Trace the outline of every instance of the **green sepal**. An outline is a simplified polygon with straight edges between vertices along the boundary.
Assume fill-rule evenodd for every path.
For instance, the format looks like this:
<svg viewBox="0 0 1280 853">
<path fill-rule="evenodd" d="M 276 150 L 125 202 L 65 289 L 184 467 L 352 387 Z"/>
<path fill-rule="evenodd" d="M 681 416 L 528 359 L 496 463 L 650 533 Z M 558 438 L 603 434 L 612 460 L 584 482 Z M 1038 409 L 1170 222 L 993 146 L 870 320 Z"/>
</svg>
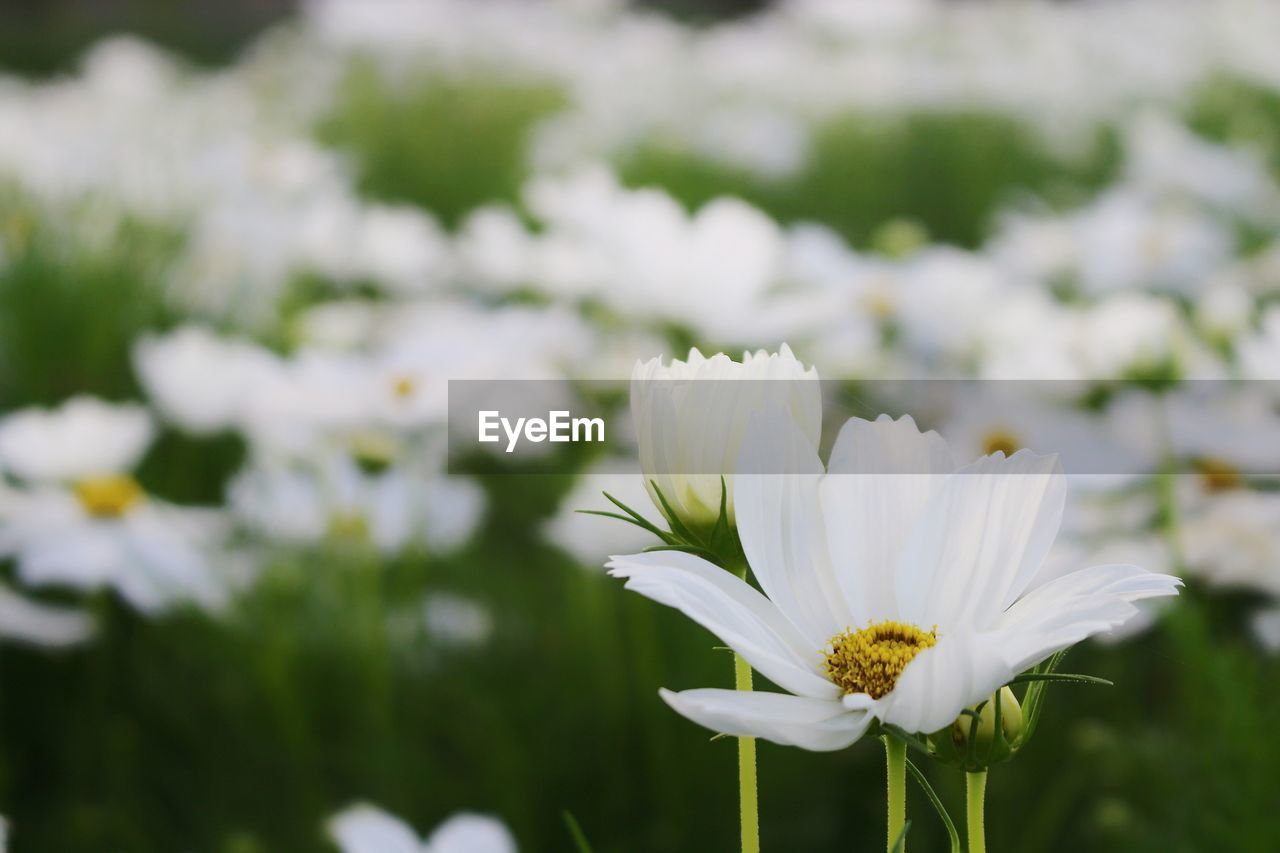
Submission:
<svg viewBox="0 0 1280 853">
<path fill-rule="evenodd" d="M 696 528 L 680 520 L 655 481 L 649 482 L 659 506 L 671 529 L 665 531 L 607 492 L 603 495 L 620 510 L 623 514 L 602 510 L 576 510 L 582 513 L 623 521 L 645 530 L 661 540 L 661 544 L 644 548 L 645 552 L 672 550 L 692 554 L 745 578 L 747 564 L 736 529 L 728 518 L 728 496 L 726 479 L 721 476 L 721 496 L 719 512 L 716 522 L 703 528 Z"/>
</svg>

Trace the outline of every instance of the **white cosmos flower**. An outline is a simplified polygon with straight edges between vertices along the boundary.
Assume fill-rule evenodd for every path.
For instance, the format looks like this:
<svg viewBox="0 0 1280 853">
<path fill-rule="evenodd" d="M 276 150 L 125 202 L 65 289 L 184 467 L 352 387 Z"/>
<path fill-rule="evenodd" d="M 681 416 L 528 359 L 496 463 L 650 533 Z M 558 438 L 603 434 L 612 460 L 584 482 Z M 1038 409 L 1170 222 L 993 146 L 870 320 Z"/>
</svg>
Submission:
<svg viewBox="0 0 1280 853">
<path fill-rule="evenodd" d="M 226 531 L 221 514 L 215 510 L 178 507 L 147 496 L 128 474 L 84 480 L 74 488 L 42 486 L 6 494 L 0 504 L 0 554 L 15 556 L 18 579 L 31 586 L 62 586 L 87 590 L 113 586 L 131 606 L 150 614 L 184 601 L 215 609 L 225 601 L 225 589 L 216 579 L 208 556 L 222 543 Z"/>
<path fill-rule="evenodd" d="M 505 824 L 493 817 L 461 811 L 438 826 L 424 842 L 409 824 L 372 805 L 356 803 L 329 819 L 327 826 L 329 834 L 342 853 L 516 853 L 516 844 Z"/>
<path fill-rule="evenodd" d="M 290 464 L 280 460 L 261 460 L 235 476 L 228 489 L 228 503 L 232 513 L 257 534 L 271 542 L 310 546 L 340 538 L 369 543 L 383 554 L 394 554 L 415 546 L 425 547 L 436 554 L 462 546 L 478 526 L 485 504 L 483 492 L 473 481 L 445 476 L 421 460 L 385 459 L 383 470 L 363 470 L 359 462 L 348 453 L 329 452 L 307 464 Z"/>
<path fill-rule="evenodd" d="M 543 525 L 543 536 L 549 542 L 565 550 L 585 566 L 597 566 L 614 550 L 641 550 L 652 543 L 652 534 L 638 526 L 603 523 L 604 519 L 582 512 L 583 508 L 612 510 L 612 506 L 602 495 L 606 492 L 633 509 L 643 504 L 648 498 L 642 479 L 636 476 L 635 463 L 620 459 L 606 458 L 587 468 L 576 480 L 574 486 L 561 502 L 559 511 Z"/>
<path fill-rule="evenodd" d="M 1008 458 L 998 453 L 957 469 L 948 446 L 935 432 L 921 433 L 911 419 L 851 420 L 843 427 L 825 473 L 811 440 L 776 414 L 756 421 L 744 449 L 742 471 L 787 471 L 792 473 L 738 474 L 735 485 L 738 526 L 746 556 L 763 592 L 696 556 L 671 551 L 615 557 L 608 567 L 633 590 L 678 609 L 710 630 L 785 693 L 700 689 L 660 693 L 676 711 L 713 730 L 817 750 L 837 750 L 857 740 L 875 719 L 911 732 L 931 732 L 951 723 L 963 709 L 985 699 L 1016 674 L 1090 635 L 1106 632 L 1136 615 L 1135 600 L 1173 594 L 1180 581 L 1127 565 L 1106 565 L 1072 572 L 1037 586 L 1032 584 L 1057 534 L 1066 488 L 1057 458 L 1021 451 Z"/>
<path fill-rule="evenodd" d="M 152 613 L 180 600 L 216 608 L 224 599 L 224 590 L 214 577 L 208 556 L 226 533 L 221 514 L 215 510 L 178 507 L 148 496 L 131 472 L 147 449 L 154 430 L 149 416 L 139 405 L 112 405 L 89 397 L 77 397 L 55 410 L 30 409 L 17 412 L 0 424 L 0 461 L 23 485 L 0 491 L 0 554 L 15 557 L 17 577 L 30 585 L 59 585 L 85 589 L 113 586 L 133 607 Z"/>
<path fill-rule="evenodd" d="M 12 414 L 0 424 L 0 466 L 24 480 L 32 482 L 65 482 L 132 470 L 149 446 L 154 434 L 152 420 L 144 408 L 133 404 L 111 404 L 86 396 L 78 396 L 51 410 L 29 408 Z"/>
<path fill-rule="evenodd" d="M 718 518 L 724 482 L 728 487 L 729 514 L 733 513 L 732 475 L 749 418 L 776 405 L 788 413 L 804 436 L 816 445 L 821 431 L 821 391 L 815 367 L 805 368 L 784 343 L 777 354 L 745 352 L 740 364 L 722 353 L 706 358 L 694 347 L 685 362 L 674 359 L 667 365 L 659 358 L 635 365 L 631 381 L 631 409 L 646 486 L 657 507 L 661 508 L 654 482 L 680 521 L 698 526 L 713 524 Z"/>
<path fill-rule="evenodd" d="M 256 387 L 271 379 L 281 367 L 279 358 L 261 347 L 246 341 L 221 338 L 205 327 L 189 325 L 162 337 L 147 335 L 134 346 L 133 357 L 136 370 L 149 397 L 164 417 L 188 432 L 199 435 L 209 434 L 239 426 Z"/>
<path fill-rule="evenodd" d="M 47 605 L 28 598 L 0 584 L 0 637 L 34 646 L 55 649 L 77 645 L 89 639 L 95 630 L 93 620 L 86 614 L 73 609 Z"/>
</svg>

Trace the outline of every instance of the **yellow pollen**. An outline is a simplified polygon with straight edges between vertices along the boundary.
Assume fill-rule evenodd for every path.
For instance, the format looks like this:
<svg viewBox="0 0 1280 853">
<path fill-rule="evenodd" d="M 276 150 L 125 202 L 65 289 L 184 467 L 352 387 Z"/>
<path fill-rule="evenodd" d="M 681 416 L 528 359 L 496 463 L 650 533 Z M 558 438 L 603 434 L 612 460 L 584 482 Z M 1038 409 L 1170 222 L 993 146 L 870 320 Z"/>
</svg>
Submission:
<svg viewBox="0 0 1280 853">
<path fill-rule="evenodd" d="M 1205 490 L 1212 493 L 1224 492 L 1241 487 L 1244 483 L 1244 479 L 1239 469 L 1227 462 L 1210 458 L 1199 460 L 1196 466 L 1199 472 Z"/>
<path fill-rule="evenodd" d="M 1021 448 L 1021 444 L 1013 434 L 1005 430 L 995 429 L 986 434 L 983 440 L 982 455 L 989 455 L 1002 451 L 1006 456 L 1011 456 Z"/>
<path fill-rule="evenodd" d="M 144 498 L 144 493 L 140 485 L 132 477 L 125 475 L 110 475 L 81 480 L 74 485 L 74 492 L 86 512 L 91 516 L 98 518 L 120 518 Z"/>
<path fill-rule="evenodd" d="M 417 383 L 413 377 L 405 376 L 401 376 L 394 380 L 392 386 L 392 390 L 395 397 L 399 399 L 406 399 L 412 396 L 416 391 L 417 387 Z"/>
<path fill-rule="evenodd" d="M 864 693 L 877 699 L 891 692 L 904 669 L 918 653 L 936 644 L 936 627 L 926 632 L 911 624 L 886 620 L 856 631 L 847 631 L 837 635 L 829 641 L 829 649 L 824 652 L 824 666 L 827 677 L 847 694 Z"/>
</svg>

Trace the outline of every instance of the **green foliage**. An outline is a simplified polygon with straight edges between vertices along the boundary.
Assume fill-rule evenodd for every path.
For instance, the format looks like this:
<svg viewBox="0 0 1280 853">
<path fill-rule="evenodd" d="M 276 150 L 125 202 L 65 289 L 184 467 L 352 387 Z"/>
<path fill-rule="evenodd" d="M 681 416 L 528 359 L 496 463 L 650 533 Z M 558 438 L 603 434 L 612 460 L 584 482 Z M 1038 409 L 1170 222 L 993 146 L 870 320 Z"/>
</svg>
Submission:
<svg viewBox="0 0 1280 853">
<path fill-rule="evenodd" d="M 0 409 L 32 404 L 53 405 L 76 393 L 88 393 L 119 400 L 137 395 L 130 358 L 131 347 L 140 333 L 169 325 L 173 318 L 163 299 L 164 273 L 179 244 L 174 234 L 130 221 L 107 226 L 107 231 L 91 240 L 81 233 L 70 234 L 18 200 L 6 195 L 0 202 L 0 225 L 3 229 L 0 269 Z"/>
<path fill-rule="evenodd" d="M 1203 136 L 1218 141 L 1244 145 L 1258 151 L 1265 159 L 1273 174 L 1280 180 L 1280 92 L 1242 79 L 1224 75 L 1213 78 L 1202 86 L 1192 99 L 1186 116 L 1190 129 Z"/>
<path fill-rule="evenodd" d="M 809 163 L 793 178 L 769 180 L 688 152 L 658 145 L 643 146 L 621 160 L 620 169 L 629 185 L 661 185 L 692 209 L 719 195 L 738 195 L 786 223 L 803 220 L 819 221 L 832 227 L 856 245 L 865 246 L 885 222 L 904 220 L 920 224 L 934 240 L 974 247 L 984 239 L 998 206 L 1018 192 L 1030 192 L 1067 202 L 1102 185 L 1113 172 L 1117 158 L 1114 139 L 1103 134 L 1082 162 L 1070 162 L 1051 155 L 1033 131 L 1013 118 L 982 112 L 918 112 L 895 118 L 848 115 L 825 123 L 816 130 Z"/>
<path fill-rule="evenodd" d="M 164 0 L 118 0 L 107 5 L 99 0 L 43 0 L 39 3 L 0 2 L 0 66 L 33 75 L 67 71 L 85 50 L 102 38 L 128 32 L 174 51 L 180 51 L 185 59 L 217 65 L 232 59 L 249 39 L 268 26 L 285 18 L 295 8 L 295 0 L 189 0 L 180 4 Z"/>
<path fill-rule="evenodd" d="M 551 85 L 494 78 L 455 80 L 439 75 L 423 75 L 397 86 L 390 84 L 371 62 L 354 62 L 345 80 L 334 111 L 323 120 L 318 130 L 321 140 L 351 153 L 357 168 L 359 190 L 370 197 L 391 202 L 416 203 L 433 212 L 448 226 L 456 225 L 470 210 L 489 201 L 514 201 L 527 176 L 526 148 L 533 125 L 562 106 L 563 96 Z"/>
</svg>

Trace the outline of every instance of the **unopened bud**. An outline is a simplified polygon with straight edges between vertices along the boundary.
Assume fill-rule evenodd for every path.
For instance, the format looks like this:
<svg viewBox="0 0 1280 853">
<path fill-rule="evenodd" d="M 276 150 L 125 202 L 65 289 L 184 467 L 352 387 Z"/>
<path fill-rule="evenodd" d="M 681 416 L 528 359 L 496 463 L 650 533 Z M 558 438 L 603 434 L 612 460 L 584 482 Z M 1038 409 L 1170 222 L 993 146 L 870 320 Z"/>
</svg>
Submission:
<svg viewBox="0 0 1280 853">
<path fill-rule="evenodd" d="M 961 764 L 970 770 L 978 770 L 1010 759 L 1020 746 L 1023 729 L 1023 716 L 1019 702 L 1011 689 L 1006 685 L 982 704 L 980 710 L 975 706 L 959 716 L 951 725 L 931 735 L 929 739 L 933 755 L 944 762 Z M 1004 738 L 998 738 L 996 734 L 997 700 L 999 704 L 1000 728 Z"/>
</svg>

